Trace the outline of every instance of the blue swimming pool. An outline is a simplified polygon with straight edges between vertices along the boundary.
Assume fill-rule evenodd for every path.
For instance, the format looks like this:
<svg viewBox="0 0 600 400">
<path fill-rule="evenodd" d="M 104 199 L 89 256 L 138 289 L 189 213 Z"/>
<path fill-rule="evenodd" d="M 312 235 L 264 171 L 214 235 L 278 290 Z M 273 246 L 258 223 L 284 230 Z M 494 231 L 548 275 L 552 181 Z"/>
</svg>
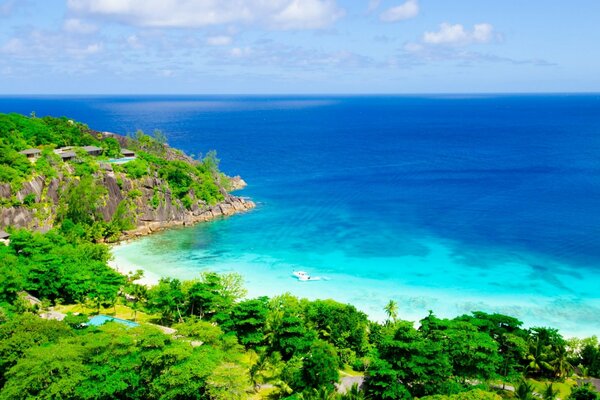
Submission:
<svg viewBox="0 0 600 400">
<path fill-rule="evenodd" d="M 113 159 L 109 159 L 108 161 L 109 163 L 122 164 L 133 160 L 137 158 L 135 157 L 123 157 L 121 158 Z"/>
<path fill-rule="evenodd" d="M 89 320 L 87 324 L 91 326 L 100 326 L 108 322 L 115 322 L 130 327 L 136 327 L 140 325 L 134 322 L 118 318 L 108 316 L 104 315 L 98 315 L 93 317 Z"/>
</svg>

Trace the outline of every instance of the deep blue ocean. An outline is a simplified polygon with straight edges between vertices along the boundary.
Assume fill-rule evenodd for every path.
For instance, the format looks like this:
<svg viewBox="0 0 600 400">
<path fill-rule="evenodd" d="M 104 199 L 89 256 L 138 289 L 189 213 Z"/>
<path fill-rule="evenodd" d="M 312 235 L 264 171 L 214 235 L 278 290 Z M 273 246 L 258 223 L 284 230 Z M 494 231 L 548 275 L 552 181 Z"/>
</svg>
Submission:
<svg viewBox="0 0 600 400">
<path fill-rule="evenodd" d="M 289 96 L 9 97 L 0 97 L 0 112 L 64 116 L 87 123 L 92 129 L 122 133 L 162 129 L 172 145 L 195 155 L 216 149 L 224 172 L 241 176 L 250 184 L 240 195 L 251 197 L 259 205 L 254 211 L 221 221 L 170 231 L 115 248 L 117 261 L 145 266 L 149 274 L 190 277 L 205 269 L 240 272 L 247 280 L 250 295 L 290 292 L 307 297 L 329 297 L 354 303 L 375 318 L 381 317 L 383 306 L 391 297 L 401 303 L 401 315 L 418 320 L 429 308 L 446 317 L 477 309 L 512 313 L 530 324 L 552 324 L 572 334 L 600 333 L 600 95 L 442 95 L 438 96 L 314 96 Z M 300 268 L 327 280 L 299 283 L 290 278 L 291 270 Z"/>
</svg>

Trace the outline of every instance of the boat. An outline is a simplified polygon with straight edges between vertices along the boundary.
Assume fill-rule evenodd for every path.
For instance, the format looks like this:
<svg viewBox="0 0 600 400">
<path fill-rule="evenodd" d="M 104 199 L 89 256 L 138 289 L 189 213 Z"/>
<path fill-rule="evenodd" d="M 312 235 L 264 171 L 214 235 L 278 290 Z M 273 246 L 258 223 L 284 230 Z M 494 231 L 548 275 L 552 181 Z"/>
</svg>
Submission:
<svg viewBox="0 0 600 400">
<path fill-rule="evenodd" d="M 329 280 L 326 278 L 318 276 L 316 277 L 310 276 L 307 272 L 303 271 L 293 271 L 292 274 L 300 281 L 312 281 Z"/>
<path fill-rule="evenodd" d="M 294 271 L 291 273 L 301 281 L 307 281 L 311 280 L 311 278 L 309 274 L 307 272 L 303 271 Z"/>
</svg>

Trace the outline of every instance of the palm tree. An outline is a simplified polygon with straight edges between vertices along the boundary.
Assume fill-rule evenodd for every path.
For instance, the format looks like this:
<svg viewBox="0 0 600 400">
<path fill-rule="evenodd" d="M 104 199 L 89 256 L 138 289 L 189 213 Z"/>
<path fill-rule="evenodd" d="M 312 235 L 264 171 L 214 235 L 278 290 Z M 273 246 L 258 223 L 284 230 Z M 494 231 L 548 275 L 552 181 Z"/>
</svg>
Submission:
<svg viewBox="0 0 600 400">
<path fill-rule="evenodd" d="M 394 322 L 396 322 L 398 315 L 398 305 L 396 301 L 390 300 L 384 308 L 385 311 L 388 316 L 388 320 L 390 319 Z"/>
<path fill-rule="evenodd" d="M 515 397 L 520 400 L 534 400 L 535 398 L 533 394 L 533 386 L 523 379 L 515 391 Z"/>
<path fill-rule="evenodd" d="M 556 377 L 560 378 L 564 378 L 568 376 L 573 370 L 573 366 L 569 363 L 568 358 L 568 353 L 565 347 L 557 347 L 554 352 L 554 359 L 549 363 L 553 366 Z"/>
<path fill-rule="evenodd" d="M 354 383 L 347 391 L 346 393 L 339 396 L 339 400 L 366 400 L 365 392 L 361 390 L 358 384 Z"/>
<path fill-rule="evenodd" d="M 559 389 L 555 390 L 553 388 L 553 384 L 551 383 L 546 385 L 543 393 L 542 394 L 542 399 L 545 400 L 556 400 L 559 393 Z"/>
</svg>

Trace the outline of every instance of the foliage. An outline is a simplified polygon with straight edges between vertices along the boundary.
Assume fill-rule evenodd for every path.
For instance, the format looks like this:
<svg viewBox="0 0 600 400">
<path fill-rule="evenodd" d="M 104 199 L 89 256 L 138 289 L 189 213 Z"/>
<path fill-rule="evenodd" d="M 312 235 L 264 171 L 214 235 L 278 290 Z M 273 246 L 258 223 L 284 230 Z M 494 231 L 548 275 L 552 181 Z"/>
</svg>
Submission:
<svg viewBox="0 0 600 400">
<path fill-rule="evenodd" d="M 107 193 L 106 188 L 96 183 L 91 176 L 84 176 L 71 182 L 65 193 L 60 199 L 59 210 L 57 214 L 58 219 L 62 221 L 69 218 L 74 224 L 92 225 L 96 222 L 102 220 L 102 216 L 99 211 L 99 207 L 103 198 Z"/>
<path fill-rule="evenodd" d="M 26 290 L 40 297 L 52 300 L 61 299 L 71 302 L 90 300 L 97 305 L 103 303 L 110 303 L 115 300 L 120 286 L 124 281 L 123 277 L 107 266 L 109 256 L 108 249 L 103 245 L 86 242 L 78 243 L 69 243 L 64 235 L 57 231 L 51 231 L 45 234 L 33 233 L 23 230 L 13 231 L 10 246 L 5 250 L 12 272 L 10 280 L 2 285 L 13 285 L 11 290 L 5 288 L 4 292 L 9 292 L 10 296 L 14 296 L 16 290 Z"/>
<path fill-rule="evenodd" d="M 249 398 L 246 392 L 249 386 L 249 381 L 245 370 L 238 365 L 231 363 L 223 363 L 216 368 L 210 375 L 207 380 L 207 391 L 211 400 L 241 400 Z"/>
<path fill-rule="evenodd" d="M 109 157 L 113 158 L 117 158 L 121 157 L 121 148 L 120 144 L 115 138 L 109 137 L 102 141 L 101 145 L 104 150 L 104 154 Z"/>
<path fill-rule="evenodd" d="M 333 390 L 334 384 L 338 382 L 339 378 L 338 366 L 339 362 L 336 350 L 332 345 L 324 341 L 316 340 L 312 344 L 303 362 L 302 371 L 302 376 L 304 384 L 309 388 L 323 388 Z"/>
<path fill-rule="evenodd" d="M 122 165 L 123 169 L 127 175 L 129 177 L 133 179 L 138 179 L 148 175 L 149 173 L 149 163 L 141 158 L 137 158 L 134 160 L 132 160 Z"/>
<path fill-rule="evenodd" d="M 33 113 L 30 117 L 17 114 L 0 114 L 0 182 L 10 183 L 13 196 L 0 200 L 2 206 L 24 206 L 38 210 L 56 210 L 56 223 L 63 223 L 67 220 L 83 227 L 82 235 L 87 239 L 100 240 L 118 238 L 122 231 L 129 229 L 136 218 L 136 212 L 129 203 L 116 209 L 116 215 L 103 216 L 99 209 L 108 204 L 107 175 L 111 168 L 101 163 L 108 157 L 121 157 L 121 142 L 136 150 L 138 158 L 121 165 L 111 164 L 120 189 L 124 188 L 124 179 L 138 180 L 151 176 L 155 191 L 149 203 L 156 209 L 166 198 L 191 210 L 196 206 L 213 205 L 225 199 L 228 180 L 218 169 L 219 162 L 213 150 L 201 161 L 190 159 L 180 151 L 168 147 L 166 136 L 156 129 L 150 136 L 140 131 L 133 137 L 128 139 L 109 136 L 90 130 L 86 125 L 64 118 L 43 117 L 38 119 Z M 32 194 L 19 201 L 14 195 L 24 183 L 40 176 L 49 184 L 51 178 L 59 178 L 58 202 L 54 196 L 37 196 Z M 53 150 L 70 145 L 76 154 L 76 158 L 65 163 Z M 104 155 L 90 156 L 80 148 L 87 145 L 102 147 Z M 37 149 L 42 152 L 31 160 L 18 152 L 31 148 Z M 133 189 L 130 196 L 133 201 L 140 194 Z M 104 211 L 114 213 L 113 208 L 107 207 Z"/>
<path fill-rule="evenodd" d="M 573 400 L 596 400 L 600 399 L 600 397 L 597 393 L 589 383 L 573 388 L 570 395 L 568 399 Z"/>
</svg>

